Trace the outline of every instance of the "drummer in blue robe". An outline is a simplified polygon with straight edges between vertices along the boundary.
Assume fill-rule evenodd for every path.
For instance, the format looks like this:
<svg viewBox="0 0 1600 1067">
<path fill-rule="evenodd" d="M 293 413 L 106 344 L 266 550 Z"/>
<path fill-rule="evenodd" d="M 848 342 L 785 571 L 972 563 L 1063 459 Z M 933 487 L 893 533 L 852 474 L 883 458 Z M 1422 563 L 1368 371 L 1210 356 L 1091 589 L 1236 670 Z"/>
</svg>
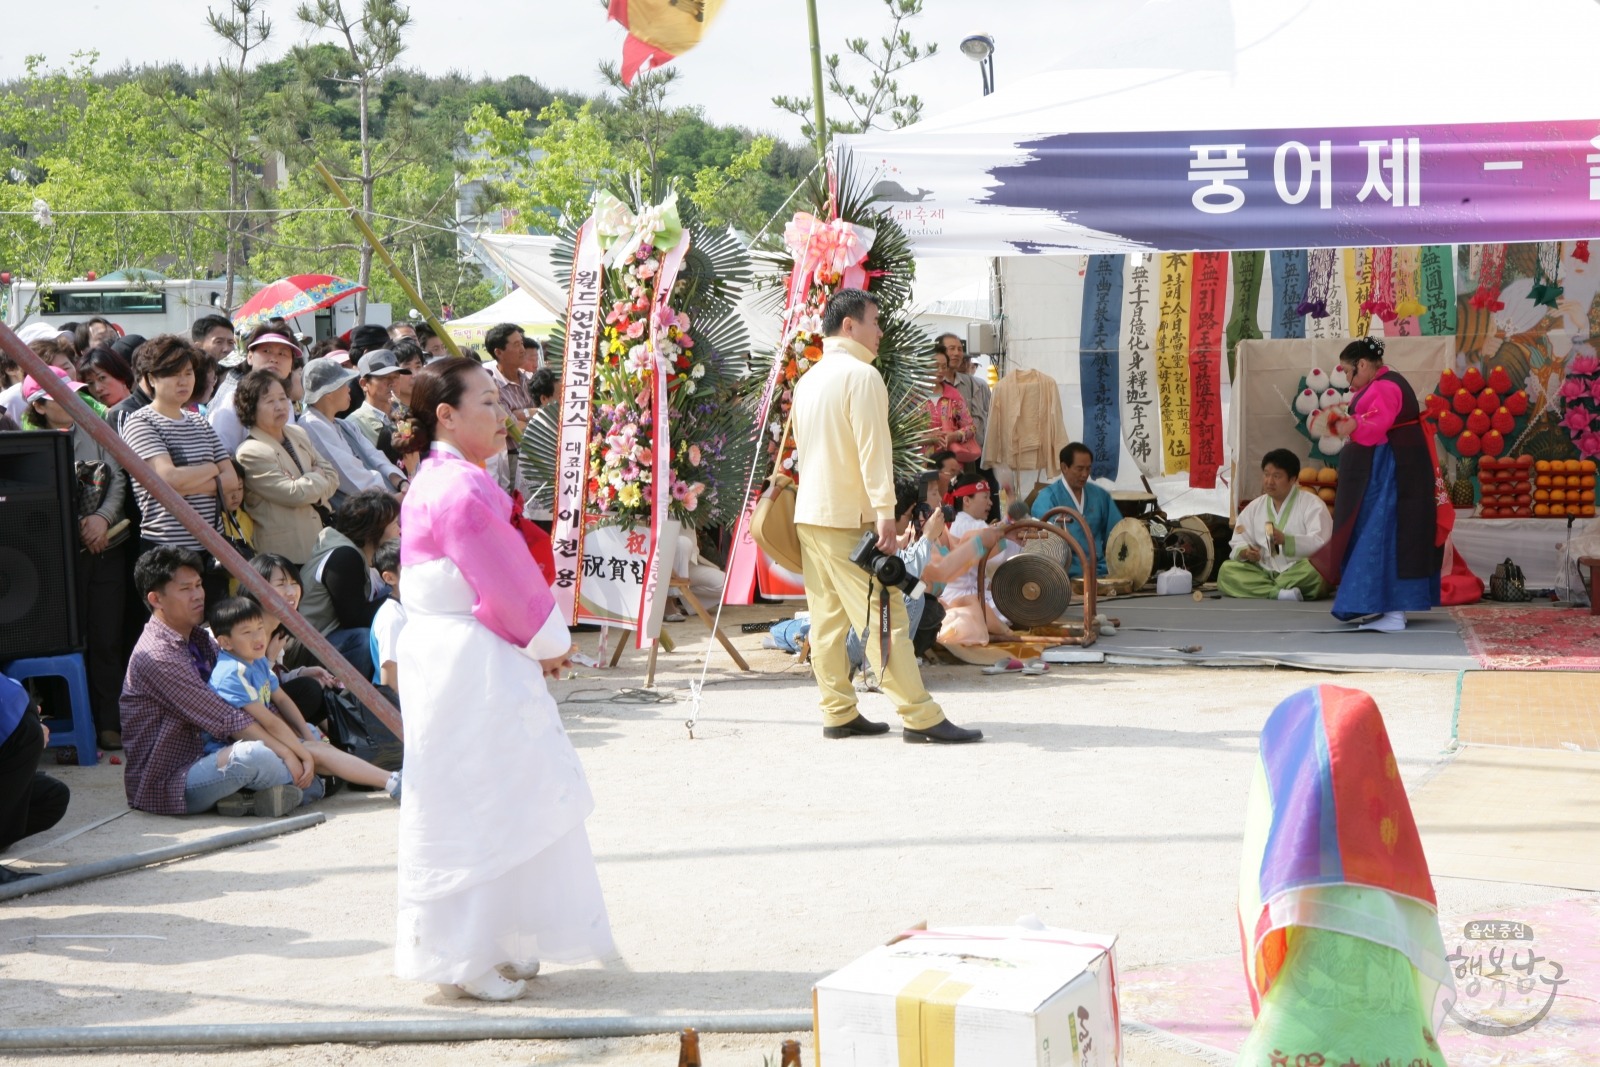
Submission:
<svg viewBox="0 0 1600 1067">
<path fill-rule="evenodd" d="M 1106 576 L 1106 543 L 1112 528 L 1121 517 L 1109 492 L 1092 483 L 1090 477 L 1094 457 L 1090 447 L 1074 441 L 1063 448 L 1059 456 L 1061 478 L 1045 487 L 1037 495 L 1031 509 L 1032 517 L 1042 519 L 1052 508 L 1069 507 L 1083 515 L 1092 536 L 1098 576 Z M 1085 545 L 1084 532 L 1076 521 L 1066 523 L 1066 531 L 1081 547 Z M 1078 577 L 1082 576 L 1082 566 L 1074 553 L 1069 570 L 1069 576 Z"/>
</svg>

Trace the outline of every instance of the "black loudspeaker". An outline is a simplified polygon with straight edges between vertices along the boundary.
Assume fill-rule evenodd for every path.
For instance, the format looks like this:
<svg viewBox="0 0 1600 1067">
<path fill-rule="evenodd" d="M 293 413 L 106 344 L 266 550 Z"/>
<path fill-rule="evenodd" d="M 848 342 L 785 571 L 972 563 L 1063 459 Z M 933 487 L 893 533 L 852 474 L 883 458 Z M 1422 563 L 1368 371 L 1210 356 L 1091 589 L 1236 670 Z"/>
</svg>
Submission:
<svg viewBox="0 0 1600 1067">
<path fill-rule="evenodd" d="M 78 540 L 75 466 L 70 435 L 55 430 L 0 434 L 0 661 L 81 651 L 85 645 L 77 603 L 75 571 Z"/>
</svg>

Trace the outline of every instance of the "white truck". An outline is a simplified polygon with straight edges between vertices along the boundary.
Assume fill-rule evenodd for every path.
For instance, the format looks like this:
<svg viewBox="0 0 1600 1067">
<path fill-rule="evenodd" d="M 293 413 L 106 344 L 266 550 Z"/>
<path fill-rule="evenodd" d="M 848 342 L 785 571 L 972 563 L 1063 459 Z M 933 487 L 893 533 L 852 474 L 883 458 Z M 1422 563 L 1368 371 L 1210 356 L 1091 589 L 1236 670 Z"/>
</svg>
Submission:
<svg viewBox="0 0 1600 1067">
<path fill-rule="evenodd" d="M 165 333 L 178 333 L 187 336 L 194 320 L 209 314 L 228 314 L 222 305 L 225 279 L 167 279 L 152 272 L 121 272 L 95 280 L 81 279 L 41 286 L 35 281 L 13 279 L 0 286 L 0 318 L 14 330 L 32 322 L 42 321 L 58 325 L 102 317 L 119 325 L 125 333 L 150 337 Z M 291 319 L 296 329 L 319 340 L 343 333 L 355 325 L 356 300 L 353 295 L 328 308 Z M 385 303 L 368 303 L 366 322 L 386 326 L 390 323 L 391 306 Z"/>
</svg>

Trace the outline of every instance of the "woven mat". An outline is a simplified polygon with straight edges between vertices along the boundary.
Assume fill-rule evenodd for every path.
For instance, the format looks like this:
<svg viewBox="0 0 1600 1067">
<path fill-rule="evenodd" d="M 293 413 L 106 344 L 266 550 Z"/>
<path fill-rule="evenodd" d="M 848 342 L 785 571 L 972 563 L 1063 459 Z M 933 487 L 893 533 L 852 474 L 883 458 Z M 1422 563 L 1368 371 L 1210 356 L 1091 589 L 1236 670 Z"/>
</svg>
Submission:
<svg viewBox="0 0 1600 1067">
<path fill-rule="evenodd" d="M 1600 754 L 1557 750 L 1478 746 L 1469 746 L 1410 798 L 1431 873 L 1435 874 L 1600 891 Z"/>
<path fill-rule="evenodd" d="M 1600 670 L 1600 616 L 1591 615 L 1587 609 L 1560 609 L 1549 607 L 1480 604 L 1451 608 L 1451 613 L 1460 625 L 1468 651 L 1484 668 L 1504 670 Z"/>
<path fill-rule="evenodd" d="M 1458 699 L 1455 735 L 1462 743 L 1544 749 L 1569 749 L 1574 745 L 1588 752 L 1600 752 L 1600 677 L 1587 672 L 1537 671 L 1472 671 L 1463 673 Z"/>
</svg>

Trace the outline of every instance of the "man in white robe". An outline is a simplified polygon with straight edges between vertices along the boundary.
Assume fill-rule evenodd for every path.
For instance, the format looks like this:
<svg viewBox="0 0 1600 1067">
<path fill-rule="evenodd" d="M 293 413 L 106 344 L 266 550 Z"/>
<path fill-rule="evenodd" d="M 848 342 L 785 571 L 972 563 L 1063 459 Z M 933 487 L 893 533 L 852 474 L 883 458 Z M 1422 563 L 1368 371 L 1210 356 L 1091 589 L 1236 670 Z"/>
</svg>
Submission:
<svg viewBox="0 0 1600 1067">
<path fill-rule="evenodd" d="M 1230 543 L 1232 556 L 1220 567 L 1217 578 L 1218 590 L 1228 597 L 1289 600 L 1315 600 L 1328 596 L 1331 591 L 1308 560 L 1331 536 L 1332 520 L 1328 505 L 1313 492 L 1296 485 L 1301 461 L 1287 449 L 1269 451 L 1262 461 L 1263 492 L 1241 511 Z"/>
</svg>

